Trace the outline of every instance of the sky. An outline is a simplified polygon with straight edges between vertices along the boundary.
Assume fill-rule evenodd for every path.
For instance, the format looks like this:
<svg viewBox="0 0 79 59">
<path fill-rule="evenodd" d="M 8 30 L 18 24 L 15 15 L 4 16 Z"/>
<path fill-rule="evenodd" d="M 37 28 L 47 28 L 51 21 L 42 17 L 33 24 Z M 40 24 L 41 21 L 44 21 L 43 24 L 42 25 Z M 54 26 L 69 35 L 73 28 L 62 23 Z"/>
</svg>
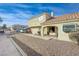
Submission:
<svg viewBox="0 0 79 59">
<path fill-rule="evenodd" d="M 66 14 L 74 13 L 75 12 L 79 12 L 79 4 L 77 3 L 0 3 L 0 16 L 3 21 L 1 24 L 7 24 L 7 26 L 12 26 L 10 25 L 16 24 L 27 25 L 28 23 L 27 24 L 28 21 L 31 17 L 36 16 L 45 12 L 46 12 L 50 14 L 52 11 L 54 14 L 54 16 L 60 16 Z"/>
</svg>

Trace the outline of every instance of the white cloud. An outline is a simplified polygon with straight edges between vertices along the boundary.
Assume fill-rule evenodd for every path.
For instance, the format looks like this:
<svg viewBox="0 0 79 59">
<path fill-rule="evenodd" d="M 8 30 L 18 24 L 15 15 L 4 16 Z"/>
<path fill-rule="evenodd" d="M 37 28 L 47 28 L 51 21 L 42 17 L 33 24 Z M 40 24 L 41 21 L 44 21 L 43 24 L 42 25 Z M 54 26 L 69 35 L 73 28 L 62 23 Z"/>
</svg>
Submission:
<svg viewBox="0 0 79 59">
<path fill-rule="evenodd" d="M 8 25 L 8 23 L 13 24 L 17 24 L 15 23 L 22 24 L 27 24 L 27 20 L 33 16 L 31 13 L 24 13 L 23 11 L 17 10 L 15 10 L 19 12 L 15 13 L 8 13 L 10 14 L 6 13 L 0 13 L 0 17 L 3 19 L 3 23 L 7 23 Z"/>
</svg>

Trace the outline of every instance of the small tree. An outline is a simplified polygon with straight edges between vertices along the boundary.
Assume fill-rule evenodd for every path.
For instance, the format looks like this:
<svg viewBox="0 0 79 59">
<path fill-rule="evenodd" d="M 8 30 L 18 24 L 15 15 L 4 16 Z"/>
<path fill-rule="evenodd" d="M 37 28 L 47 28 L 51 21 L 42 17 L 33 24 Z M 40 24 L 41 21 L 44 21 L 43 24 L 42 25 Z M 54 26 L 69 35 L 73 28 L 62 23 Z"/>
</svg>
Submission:
<svg viewBox="0 0 79 59">
<path fill-rule="evenodd" d="M 2 29 L 7 29 L 7 25 L 5 24 L 3 24 Z"/>
<path fill-rule="evenodd" d="M 2 18 L 0 18 L 0 23 L 3 22 Z"/>
<path fill-rule="evenodd" d="M 15 24 L 12 26 L 14 30 L 18 30 L 22 28 L 22 25 L 18 24 Z"/>
<path fill-rule="evenodd" d="M 2 18 L 0 18 L 0 24 L 3 22 Z M 2 29 L 1 25 L 0 28 L 1 29 Z"/>
</svg>

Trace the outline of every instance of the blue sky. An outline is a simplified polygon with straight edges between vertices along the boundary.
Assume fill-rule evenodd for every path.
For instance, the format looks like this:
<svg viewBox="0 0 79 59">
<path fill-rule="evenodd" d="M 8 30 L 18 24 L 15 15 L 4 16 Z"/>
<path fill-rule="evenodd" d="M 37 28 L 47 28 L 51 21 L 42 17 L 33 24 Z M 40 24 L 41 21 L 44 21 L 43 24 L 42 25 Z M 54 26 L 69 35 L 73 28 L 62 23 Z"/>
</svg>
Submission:
<svg viewBox="0 0 79 59">
<path fill-rule="evenodd" d="M 0 16 L 3 20 L 2 24 L 7 24 L 9 26 L 14 24 L 18 24 L 27 25 L 27 21 L 30 20 L 28 19 L 34 16 L 38 15 L 44 12 L 48 12 L 49 13 L 54 12 L 55 17 L 56 16 L 59 16 L 65 14 L 74 13 L 75 12 L 79 12 L 79 4 L 75 3 L 70 4 L 72 3 L 68 4 L 69 3 L 34 3 L 36 4 L 32 3 L 8 3 L 4 4 L 6 3 L 2 4 L 4 3 L 0 4 Z"/>
</svg>

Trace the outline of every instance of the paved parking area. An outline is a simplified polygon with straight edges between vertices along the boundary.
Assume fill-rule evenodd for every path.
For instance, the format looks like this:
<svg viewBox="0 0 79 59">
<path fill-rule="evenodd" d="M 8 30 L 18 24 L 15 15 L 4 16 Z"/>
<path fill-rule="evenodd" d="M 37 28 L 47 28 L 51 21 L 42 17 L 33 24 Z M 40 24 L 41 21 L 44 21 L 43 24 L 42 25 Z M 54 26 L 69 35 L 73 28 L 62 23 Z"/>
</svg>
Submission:
<svg viewBox="0 0 79 59">
<path fill-rule="evenodd" d="M 19 52 L 13 44 L 10 39 L 12 39 L 6 36 L 8 35 L 4 34 L 1 34 L 0 32 L 0 56 L 21 56 L 20 52 Z"/>
</svg>

